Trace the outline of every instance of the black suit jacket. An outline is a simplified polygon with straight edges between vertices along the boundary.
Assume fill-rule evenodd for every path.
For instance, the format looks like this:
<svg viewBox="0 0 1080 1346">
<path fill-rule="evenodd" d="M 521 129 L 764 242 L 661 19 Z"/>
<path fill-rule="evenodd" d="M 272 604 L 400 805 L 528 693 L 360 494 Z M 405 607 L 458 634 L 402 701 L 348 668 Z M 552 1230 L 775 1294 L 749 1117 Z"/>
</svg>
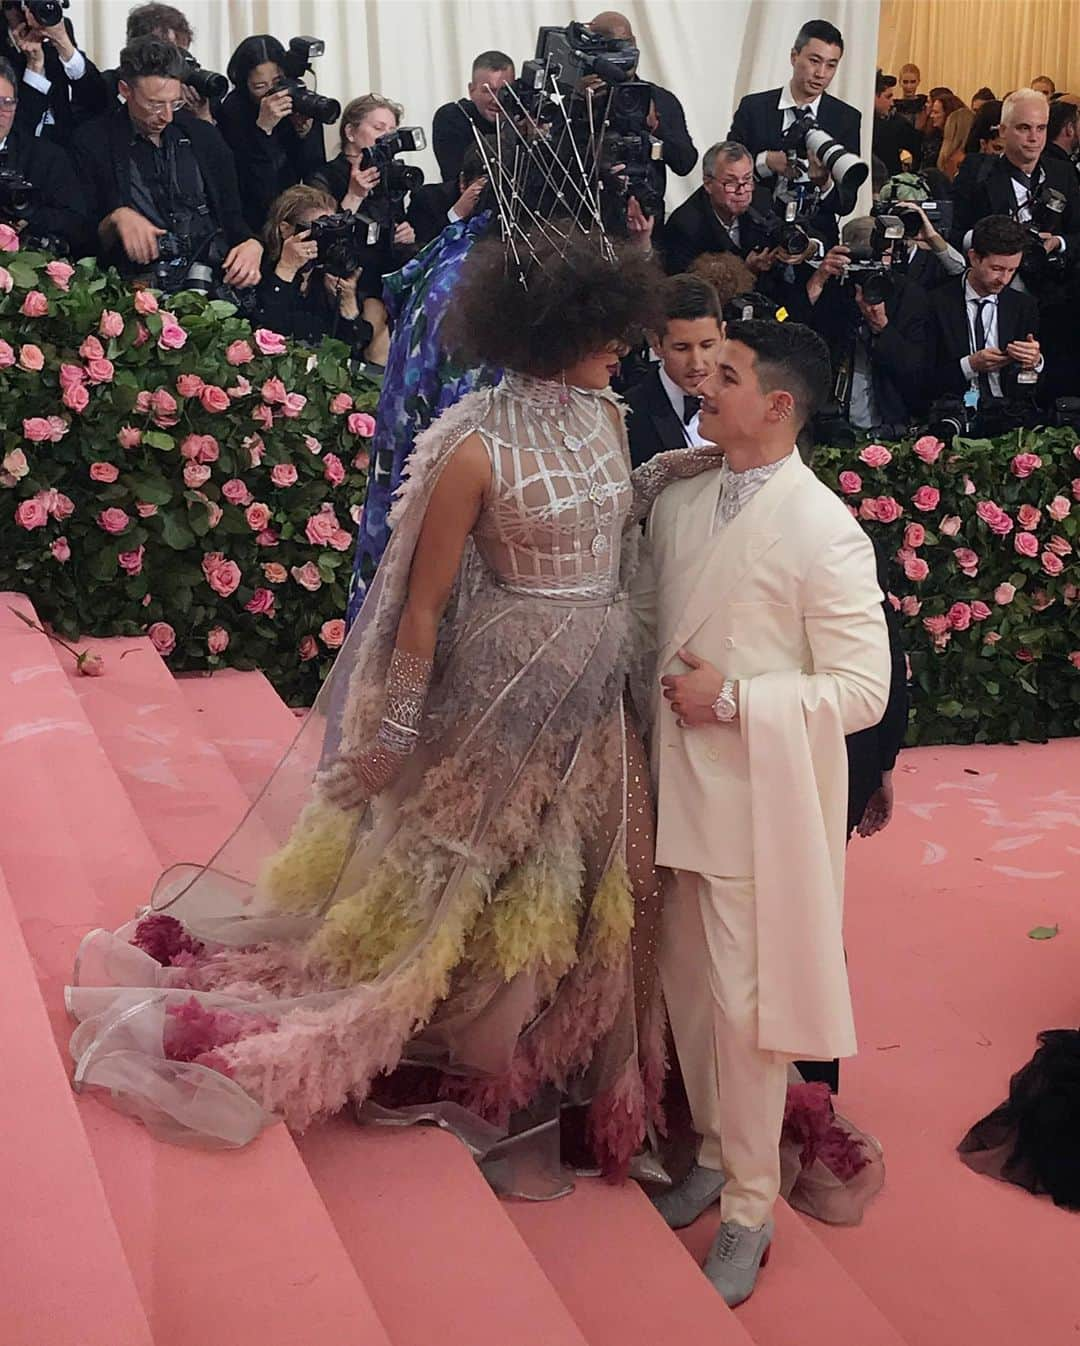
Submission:
<svg viewBox="0 0 1080 1346">
<path fill-rule="evenodd" d="M 675 411 L 660 381 L 659 368 L 655 365 L 643 379 L 624 395 L 629 409 L 627 425 L 632 464 L 636 468 L 658 453 L 669 449 L 685 447 L 686 441 L 682 421 Z"/>
<path fill-rule="evenodd" d="M 681 102 L 673 93 L 660 86 L 652 85 L 652 97 L 659 123 L 655 136 L 661 141 L 663 148 L 663 158 L 649 165 L 654 188 L 662 195 L 666 192 L 667 168 L 682 178 L 691 173 L 698 161 L 698 152 L 690 136 Z M 658 222 L 663 223 L 664 211 L 658 212 Z"/>
<path fill-rule="evenodd" d="M 432 148 L 438 163 L 443 183 L 457 183 L 466 150 L 476 143 L 475 133 L 485 136 L 495 135 L 494 124 L 486 120 L 469 98 L 464 98 L 439 107 L 434 115 L 432 130 Z"/>
<path fill-rule="evenodd" d="M 415 231 L 417 248 L 422 248 L 438 236 L 449 223 L 448 212 L 459 199 L 460 191 L 456 181 L 452 182 L 425 184 L 411 194 L 406 218 Z"/>
<path fill-rule="evenodd" d="M 252 233 L 260 233 L 266 221 L 272 202 L 288 187 L 310 180 L 326 163 L 325 144 L 322 125 L 316 124 L 303 138 L 298 134 L 289 117 L 277 124 L 272 134 L 266 135 L 257 126 L 258 108 L 245 89 L 234 87 L 223 101 L 217 119 L 217 127 L 233 154 L 243 214 Z"/>
<path fill-rule="evenodd" d="M 971 354 L 967 311 L 964 296 L 964 277 L 960 276 L 934 291 L 930 297 L 932 333 L 930 345 L 933 352 L 932 374 L 935 395 L 963 395 L 969 386 L 960 367 L 961 360 Z M 998 348 L 1003 350 L 1011 341 L 1024 339 L 1030 334 L 1039 335 L 1039 309 L 1036 300 L 1030 295 L 1008 287 L 998 295 Z M 1018 366 L 1011 364 L 1001 371 L 1003 395 L 1007 397 L 1015 395 Z"/>
<path fill-rule="evenodd" d="M 744 145 L 755 159 L 760 152 L 781 149 L 784 118 L 779 106 L 783 88 L 745 95 L 736 109 L 728 138 Z M 817 124 L 853 153 L 861 156 L 861 113 L 855 108 L 823 92 L 817 117 Z M 824 199 L 821 207 L 835 213 L 841 209 L 838 194 L 834 189 Z"/>
<path fill-rule="evenodd" d="M 83 52 L 87 67 L 81 79 L 73 81 L 68 78 L 55 47 L 47 40 L 44 45 L 44 77 L 52 85 L 47 93 L 42 93 L 24 81 L 27 59 L 11 38 L 7 22 L 4 18 L 0 23 L 0 54 L 10 61 L 18 78 L 18 101 L 15 124 L 32 136 L 46 112 L 51 113 L 53 123 L 42 128 L 44 137 L 67 148 L 71 147 L 78 127 L 107 110 L 110 101 L 108 88 L 100 72 Z M 78 47 L 70 19 L 64 21 L 70 40 Z"/>
<path fill-rule="evenodd" d="M 28 214 L 29 237 L 60 236 L 74 258 L 96 252 L 95 222 L 89 219 L 89 209 L 82 183 L 66 151 L 59 146 L 19 126 L 12 126 L 4 153 L 0 154 L 0 167 L 19 171 L 37 187 L 38 195 Z"/>
<path fill-rule="evenodd" d="M 665 224 L 662 247 L 665 269 L 669 275 L 685 271 L 696 257 L 703 254 L 736 251 L 744 258 L 749 252 L 765 246 L 766 240 L 762 223 L 749 212 L 740 217 L 740 246 L 735 250 L 728 232 L 719 221 L 703 185 L 670 215 Z M 770 195 L 766 187 L 759 185 L 755 191 L 752 210 L 762 216 L 771 213 Z"/>
<path fill-rule="evenodd" d="M 1016 199 L 1009 165 L 1003 156 L 968 155 L 964 160 L 953 184 L 954 216 L 952 242 L 961 248 L 965 234 L 980 220 L 991 215 L 1016 215 Z M 1077 255 L 1080 250 L 1080 183 L 1075 170 L 1066 162 L 1044 155 L 1039 166 L 1046 185 L 1063 193 L 1066 199 L 1065 210 L 1052 231 L 1064 237 L 1067 245 L 1066 259 L 1072 268 L 1077 264 Z"/>
</svg>

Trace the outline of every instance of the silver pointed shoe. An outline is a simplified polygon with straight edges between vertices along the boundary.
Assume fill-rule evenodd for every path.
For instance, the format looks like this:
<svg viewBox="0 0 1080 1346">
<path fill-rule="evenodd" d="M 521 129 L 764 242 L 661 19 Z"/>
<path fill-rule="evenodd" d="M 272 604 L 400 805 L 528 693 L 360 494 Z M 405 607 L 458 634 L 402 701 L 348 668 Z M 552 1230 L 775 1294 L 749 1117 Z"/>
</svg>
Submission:
<svg viewBox="0 0 1080 1346">
<path fill-rule="evenodd" d="M 680 1229 L 691 1225 L 717 1200 L 726 1181 L 726 1176 L 722 1171 L 706 1168 L 695 1163 L 684 1180 L 669 1191 L 652 1200 L 655 1207 L 670 1228 Z"/>
<path fill-rule="evenodd" d="M 704 1266 L 705 1275 L 722 1296 L 729 1307 L 734 1307 L 743 1302 L 753 1293 L 760 1268 L 766 1264 L 770 1253 L 774 1227 L 771 1219 L 756 1228 L 749 1228 L 732 1221 L 723 1221 Z"/>
</svg>

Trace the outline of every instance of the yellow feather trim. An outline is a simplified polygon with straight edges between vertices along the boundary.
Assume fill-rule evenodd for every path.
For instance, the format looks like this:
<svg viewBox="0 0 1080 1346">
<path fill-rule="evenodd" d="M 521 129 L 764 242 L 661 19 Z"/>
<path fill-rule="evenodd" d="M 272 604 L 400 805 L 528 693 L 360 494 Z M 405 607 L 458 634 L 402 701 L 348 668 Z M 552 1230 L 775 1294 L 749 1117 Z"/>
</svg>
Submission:
<svg viewBox="0 0 1080 1346">
<path fill-rule="evenodd" d="M 355 815 L 321 800 L 309 803 L 300 814 L 285 845 L 265 861 L 258 882 L 258 888 L 278 909 L 301 913 L 319 909 L 330 895 L 341 871 L 355 828 Z"/>
</svg>

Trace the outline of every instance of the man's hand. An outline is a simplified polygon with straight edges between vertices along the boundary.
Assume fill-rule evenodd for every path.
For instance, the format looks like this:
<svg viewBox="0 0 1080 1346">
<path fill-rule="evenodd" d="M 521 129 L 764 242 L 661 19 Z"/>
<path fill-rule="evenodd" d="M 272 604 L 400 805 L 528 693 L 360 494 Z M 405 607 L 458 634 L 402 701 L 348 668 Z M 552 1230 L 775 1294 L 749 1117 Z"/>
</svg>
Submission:
<svg viewBox="0 0 1080 1346">
<path fill-rule="evenodd" d="M 649 110 L 646 121 L 646 125 L 651 134 L 655 135 L 659 132 L 660 126 L 660 122 L 654 101 L 650 101 Z"/>
<path fill-rule="evenodd" d="M 154 225 L 150 220 L 130 207 L 121 207 L 114 211 L 108 218 L 127 256 L 131 261 L 147 266 L 159 257 L 158 239 L 168 231 Z"/>
<path fill-rule="evenodd" d="M 630 195 L 627 199 L 627 226 L 630 237 L 631 246 L 639 248 L 647 253 L 651 249 L 653 232 L 655 225 L 655 217 L 645 213 L 636 197 Z"/>
<path fill-rule="evenodd" d="M 261 264 L 263 253 L 263 245 L 256 239 L 252 238 L 234 246 L 227 255 L 223 264 L 223 279 L 227 285 L 237 288 L 249 288 L 258 284 L 261 276 Z"/>
<path fill-rule="evenodd" d="M 855 285 L 855 296 L 856 304 L 864 320 L 872 333 L 877 334 L 884 330 L 889 321 L 884 302 L 873 304 L 866 302 L 861 285 Z"/>
<path fill-rule="evenodd" d="M 11 36 L 15 45 L 26 59 L 28 71 L 40 75 L 44 73 L 44 53 L 42 33 L 40 29 L 32 29 L 24 22 L 11 30 Z"/>
<path fill-rule="evenodd" d="M 985 373 L 999 371 L 1009 363 L 1010 357 L 999 349 L 989 347 L 974 353 L 970 357 L 971 368 L 977 373 Z"/>
<path fill-rule="evenodd" d="M 300 138 L 306 138 L 311 131 L 314 125 L 314 119 L 310 117 L 306 117 L 294 112 L 291 117 L 292 123 L 297 133 Z"/>
<path fill-rule="evenodd" d="M 777 259 L 778 249 L 761 248 L 763 249 L 753 250 L 744 259 L 749 270 L 756 276 L 770 271 Z"/>
<path fill-rule="evenodd" d="M 713 665 L 699 658 L 687 649 L 679 649 L 678 656 L 691 670 L 689 674 L 664 676 L 661 681 L 664 697 L 670 703 L 679 727 L 699 727 L 718 723 L 713 707 L 723 688 L 724 679 Z M 738 704 L 738 690 L 736 686 L 736 700 Z"/>
<path fill-rule="evenodd" d="M 415 245 L 416 239 L 415 231 L 412 225 L 406 221 L 402 221 L 395 228 L 393 241 L 395 246 L 402 247 L 410 247 Z"/>
<path fill-rule="evenodd" d="M 806 283 L 806 291 L 811 303 L 816 304 L 829 281 L 842 275 L 850 259 L 849 249 L 843 245 L 836 245 L 828 251 Z"/>
<path fill-rule="evenodd" d="M 766 153 L 766 166 L 774 175 L 790 178 L 796 177 L 798 173 L 798 165 L 791 162 L 785 151 L 776 150 Z"/>
<path fill-rule="evenodd" d="M 826 186 L 830 180 L 830 174 L 816 154 L 812 150 L 808 152 L 808 175 L 812 184 L 820 188 Z"/>
<path fill-rule="evenodd" d="M 855 829 L 860 837 L 869 838 L 884 829 L 892 819 L 894 803 L 894 792 L 891 772 L 882 773 L 882 783 L 878 790 L 873 794 L 868 802 L 862 818 Z"/>
<path fill-rule="evenodd" d="M 256 125 L 267 135 L 271 134 L 279 123 L 292 114 L 293 107 L 291 94 L 286 89 L 265 95 L 261 100 Z"/>
<path fill-rule="evenodd" d="M 452 209 L 459 220 L 467 220 L 476 209 L 480 196 L 487 184 L 487 177 L 479 177 L 465 187 Z"/>
<path fill-rule="evenodd" d="M 213 125 L 214 120 L 208 99 L 202 98 L 197 91 L 189 85 L 181 84 L 181 96 L 186 110 L 196 117 Z"/>
<path fill-rule="evenodd" d="M 76 48 L 69 36 L 65 25 L 62 20 L 59 24 L 46 27 L 39 24 L 29 11 L 24 11 L 28 16 L 28 26 L 31 31 L 50 41 L 55 48 L 62 61 L 67 62 L 74 56 Z"/>
<path fill-rule="evenodd" d="M 1007 345 L 1005 353 L 1009 358 L 1025 369 L 1034 369 L 1038 364 L 1041 357 L 1040 345 L 1033 334 L 1029 333 L 1025 341 L 1013 341 Z"/>
<path fill-rule="evenodd" d="M 1044 248 L 1047 254 L 1052 254 L 1061 249 L 1064 245 L 1061 237 L 1045 232 L 1040 232 L 1039 236 L 1043 241 Z"/>
</svg>

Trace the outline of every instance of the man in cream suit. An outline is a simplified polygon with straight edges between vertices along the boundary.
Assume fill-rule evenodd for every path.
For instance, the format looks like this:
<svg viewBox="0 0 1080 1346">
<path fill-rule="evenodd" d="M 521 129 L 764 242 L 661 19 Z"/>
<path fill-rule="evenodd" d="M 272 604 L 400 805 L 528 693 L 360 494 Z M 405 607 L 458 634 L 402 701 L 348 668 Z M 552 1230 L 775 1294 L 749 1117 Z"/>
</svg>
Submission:
<svg viewBox="0 0 1080 1346">
<path fill-rule="evenodd" d="M 799 324 L 750 321 L 728 324 L 718 371 L 702 387 L 701 431 L 724 455 L 716 470 L 669 486 L 651 512 L 645 557 L 633 596 L 636 613 L 655 633 L 658 660 L 651 753 L 658 805 L 656 863 L 671 870 L 659 963 L 674 1037 L 701 1148 L 687 1181 L 657 1201 L 673 1228 L 689 1224 L 720 1195 L 723 1221 L 704 1270 L 730 1305 L 749 1296 L 773 1236 L 771 1213 L 780 1185 L 779 1146 L 789 1061 L 852 1055 L 856 1045 L 841 933 L 848 779 L 844 735 L 880 722 L 891 684 L 889 648 L 871 543 L 842 502 L 813 476 L 795 449 L 796 437 L 831 384 L 828 354 L 820 338 Z"/>
</svg>

